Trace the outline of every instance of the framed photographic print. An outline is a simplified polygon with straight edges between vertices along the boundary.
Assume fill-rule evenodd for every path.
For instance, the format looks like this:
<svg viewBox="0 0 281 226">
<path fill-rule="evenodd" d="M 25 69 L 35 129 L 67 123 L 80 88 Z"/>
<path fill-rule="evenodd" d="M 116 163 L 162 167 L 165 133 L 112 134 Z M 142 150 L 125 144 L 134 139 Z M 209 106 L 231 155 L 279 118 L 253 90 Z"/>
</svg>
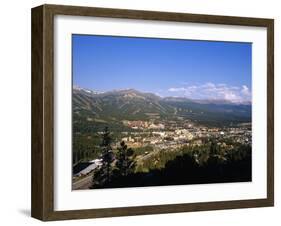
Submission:
<svg viewBox="0 0 281 226">
<path fill-rule="evenodd" d="M 273 206 L 274 202 L 274 53 L 274 20 L 268 19 L 174 13 L 51 5 L 43 5 L 32 9 L 32 216 L 45 221 L 56 220 L 180 212 Z"/>
</svg>

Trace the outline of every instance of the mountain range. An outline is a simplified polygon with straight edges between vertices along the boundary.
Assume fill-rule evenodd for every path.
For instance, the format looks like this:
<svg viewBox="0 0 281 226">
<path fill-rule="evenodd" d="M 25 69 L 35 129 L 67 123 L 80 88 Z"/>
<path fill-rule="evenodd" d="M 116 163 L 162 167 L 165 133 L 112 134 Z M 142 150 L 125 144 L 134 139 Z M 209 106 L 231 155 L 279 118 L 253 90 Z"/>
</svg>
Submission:
<svg viewBox="0 0 281 226">
<path fill-rule="evenodd" d="M 251 122 L 251 102 L 239 103 L 234 103 L 224 100 L 196 100 L 180 97 L 161 97 L 155 94 L 141 92 L 133 89 L 117 90 L 106 92 L 99 92 L 77 87 L 73 87 L 73 113 L 74 123 L 78 123 L 95 122 L 95 124 L 116 123 L 120 124 L 121 120 L 147 120 L 151 119 L 174 120 L 180 118 L 189 119 L 196 122 L 206 124 L 224 124 L 246 122 Z"/>
</svg>

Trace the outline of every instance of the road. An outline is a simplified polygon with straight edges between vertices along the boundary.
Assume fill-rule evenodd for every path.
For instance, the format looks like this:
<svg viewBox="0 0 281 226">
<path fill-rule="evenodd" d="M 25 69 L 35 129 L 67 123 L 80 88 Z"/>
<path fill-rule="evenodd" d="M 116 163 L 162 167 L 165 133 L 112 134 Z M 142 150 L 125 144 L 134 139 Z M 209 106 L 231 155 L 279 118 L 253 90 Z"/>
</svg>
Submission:
<svg viewBox="0 0 281 226">
<path fill-rule="evenodd" d="M 82 189 L 87 189 L 91 186 L 92 182 L 92 174 L 89 175 L 73 183 L 72 188 L 73 190 Z"/>
</svg>

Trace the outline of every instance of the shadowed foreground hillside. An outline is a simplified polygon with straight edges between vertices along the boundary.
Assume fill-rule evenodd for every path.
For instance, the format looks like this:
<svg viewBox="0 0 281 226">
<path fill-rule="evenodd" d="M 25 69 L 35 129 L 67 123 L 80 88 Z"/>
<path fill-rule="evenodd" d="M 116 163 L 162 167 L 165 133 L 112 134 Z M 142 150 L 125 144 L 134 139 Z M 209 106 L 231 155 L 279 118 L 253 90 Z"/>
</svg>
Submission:
<svg viewBox="0 0 281 226">
<path fill-rule="evenodd" d="M 219 156 L 211 156 L 203 165 L 199 165 L 191 155 L 187 154 L 177 157 L 173 160 L 167 162 L 164 168 L 151 170 L 146 173 L 132 173 L 126 176 L 113 175 L 110 181 L 100 186 L 96 185 L 91 188 L 109 188 L 132 187 L 157 186 L 166 185 L 175 185 L 198 184 L 214 183 L 233 182 L 248 182 L 252 180 L 251 150 L 249 149 L 244 152 L 241 157 L 241 153 L 230 153 L 226 156 L 228 161 L 222 161 Z"/>
</svg>

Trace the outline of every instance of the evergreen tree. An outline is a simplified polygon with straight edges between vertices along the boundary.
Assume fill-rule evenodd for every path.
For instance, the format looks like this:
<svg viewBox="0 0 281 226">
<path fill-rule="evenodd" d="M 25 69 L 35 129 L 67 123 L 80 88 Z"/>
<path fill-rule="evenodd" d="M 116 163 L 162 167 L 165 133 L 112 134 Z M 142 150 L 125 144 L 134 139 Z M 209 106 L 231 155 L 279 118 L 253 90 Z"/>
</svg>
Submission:
<svg viewBox="0 0 281 226">
<path fill-rule="evenodd" d="M 112 151 L 111 144 L 112 140 L 110 136 L 110 132 L 107 126 L 105 128 L 102 134 L 102 139 L 101 148 L 102 152 L 101 156 L 102 160 L 102 165 L 94 172 L 93 179 L 93 185 L 96 187 L 101 187 L 105 185 L 110 182 L 112 174 L 112 163 L 114 160 L 114 155 Z"/>
<path fill-rule="evenodd" d="M 135 165 L 133 158 L 134 151 L 130 148 L 128 148 L 124 141 L 122 141 L 118 150 L 116 157 L 117 158 L 116 165 L 118 172 L 121 176 L 127 176 L 128 174 L 133 172 Z"/>
<path fill-rule="evenodd" d="M 213 156 L 217 154 L 218 154 L 217 151 L 217 146 L 215 142 L 213 141 L 212 140 L 210 147 L 210 155 Z"/>
</svg>

